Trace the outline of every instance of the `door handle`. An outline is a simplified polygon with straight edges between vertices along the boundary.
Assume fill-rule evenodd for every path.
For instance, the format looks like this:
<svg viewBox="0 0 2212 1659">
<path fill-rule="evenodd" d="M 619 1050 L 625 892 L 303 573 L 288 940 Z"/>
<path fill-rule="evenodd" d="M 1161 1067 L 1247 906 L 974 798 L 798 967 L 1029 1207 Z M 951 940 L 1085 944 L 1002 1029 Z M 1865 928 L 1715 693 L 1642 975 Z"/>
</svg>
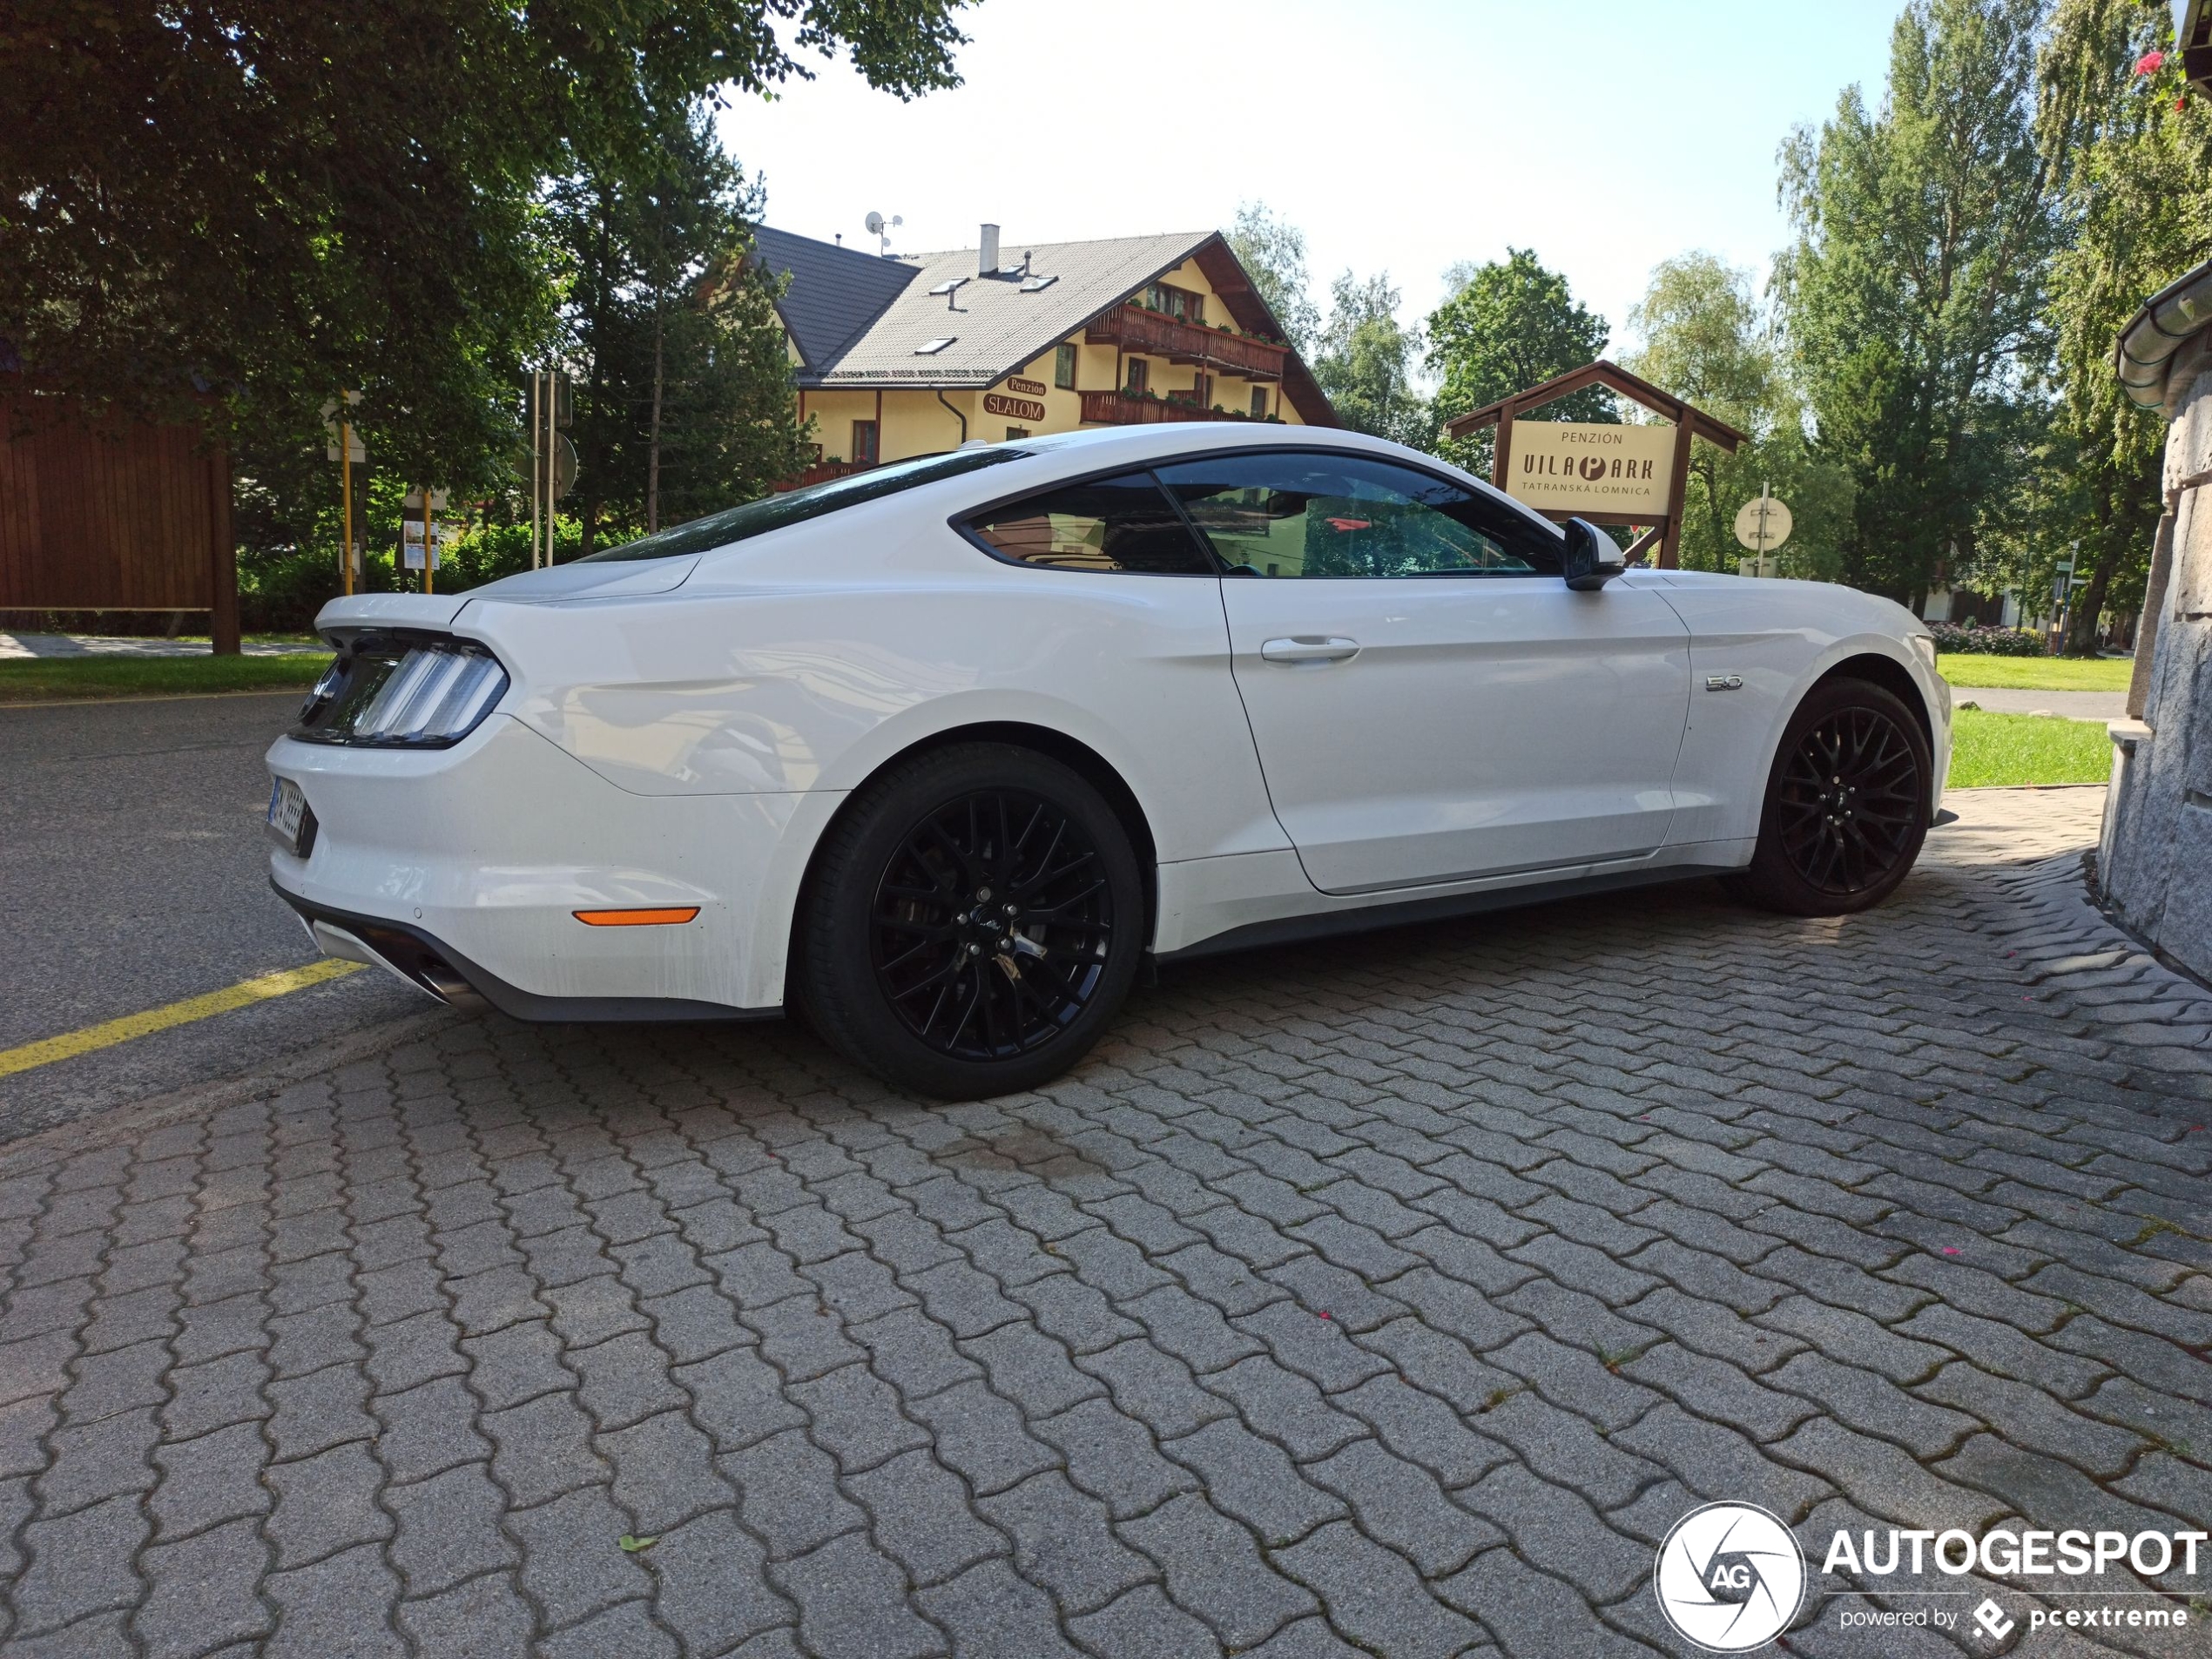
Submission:
<svg viewBox="0 0 2212 1659">
<path fill-rule="evenodd" d="M 1352 658 L 1361 648 L 1355 640 L 1339 637 L 1300 636 L 1267 640 L 1261 645 L 1260 655 L 1264 661 L 1286 664 L 1332 663 Z"/>
</svg>

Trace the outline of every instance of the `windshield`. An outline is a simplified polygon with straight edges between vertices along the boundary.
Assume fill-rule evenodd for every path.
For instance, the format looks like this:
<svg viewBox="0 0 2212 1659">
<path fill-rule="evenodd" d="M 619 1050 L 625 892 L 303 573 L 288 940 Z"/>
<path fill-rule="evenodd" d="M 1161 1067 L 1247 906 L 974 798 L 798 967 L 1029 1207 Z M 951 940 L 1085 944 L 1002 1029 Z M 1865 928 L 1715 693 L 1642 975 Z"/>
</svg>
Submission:
<svg viewBox="0 0 2212 1659">
<path fill-rule="evenodd" d="M 596 552 L 573 563 L 644 561 L 699 554 L 854 505 L 1027 455 L 1027 451 L 995 445 L 913 458 L 784 493 L 773 494 L 622 545 Z"/>
</svg>

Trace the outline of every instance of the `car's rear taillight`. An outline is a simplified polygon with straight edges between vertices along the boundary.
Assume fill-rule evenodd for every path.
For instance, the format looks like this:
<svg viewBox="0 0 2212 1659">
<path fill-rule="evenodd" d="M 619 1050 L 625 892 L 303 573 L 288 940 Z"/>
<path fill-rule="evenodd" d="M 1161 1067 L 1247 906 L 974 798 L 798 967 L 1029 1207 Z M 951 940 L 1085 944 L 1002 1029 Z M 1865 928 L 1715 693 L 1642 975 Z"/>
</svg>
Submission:
<svg viewBox="0 0 2212 1659">
<path fill-rule="evenodd" d="M 477 725 L 508 689 L 509 678 L 496 658 L 482 645 L 459 638 L 396 636 L 363 636 L 349 642 L 309 696 L 292 735 L 305 740 L 362 745 L 444 747 L 458 742 Z"/>
</svg>

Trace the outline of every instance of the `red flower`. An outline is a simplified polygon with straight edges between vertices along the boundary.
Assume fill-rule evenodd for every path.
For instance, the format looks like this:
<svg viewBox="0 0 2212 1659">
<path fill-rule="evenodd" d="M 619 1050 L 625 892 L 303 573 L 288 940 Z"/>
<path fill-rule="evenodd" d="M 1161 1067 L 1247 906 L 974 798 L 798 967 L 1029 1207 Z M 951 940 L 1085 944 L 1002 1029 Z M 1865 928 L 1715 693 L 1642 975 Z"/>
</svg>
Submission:
<svg viewBox="0 0 2212 1659">
<path fill-rule="evenodd" d="M 2154 50 L 2144 54 L 2137 61 L 2134 66 L 2135 74 L 2141 77 L 2155 74 L 2162 66 L 2165 56 L 2162 51 Z"/>
</svg>

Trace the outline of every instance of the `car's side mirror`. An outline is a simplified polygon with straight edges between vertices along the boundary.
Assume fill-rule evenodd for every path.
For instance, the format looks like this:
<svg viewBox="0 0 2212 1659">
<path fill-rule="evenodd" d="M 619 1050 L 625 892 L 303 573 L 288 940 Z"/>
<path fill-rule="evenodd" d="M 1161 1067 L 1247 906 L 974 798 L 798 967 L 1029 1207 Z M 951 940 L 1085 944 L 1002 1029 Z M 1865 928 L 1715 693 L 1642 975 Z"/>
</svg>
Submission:
<svg viewBox="0 0 2212 1659">
<path fill-rule="evenodd" d="M 1626 567 L 1622 551 L 1608 535 L 1582 518 L 1574 516 L 1564 523 L 1565 543 L 1563 570 L 1567 588 L 1579 592 L 1600 590 L 1608 581 L 1622 574 Z"/>
</svg>

